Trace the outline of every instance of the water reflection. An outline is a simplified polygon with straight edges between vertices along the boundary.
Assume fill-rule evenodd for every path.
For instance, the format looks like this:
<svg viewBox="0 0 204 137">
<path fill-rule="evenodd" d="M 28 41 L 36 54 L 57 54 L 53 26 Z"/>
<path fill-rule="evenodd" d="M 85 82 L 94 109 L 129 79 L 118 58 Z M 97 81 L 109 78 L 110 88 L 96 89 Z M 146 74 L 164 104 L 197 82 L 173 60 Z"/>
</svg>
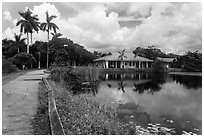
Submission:
<svg viewBox="0 0 204 137">
<path fill-rule="evenodd" d="M 202 77 L 198 76 L 190 76 L 180 75 L 176 75 L 172 74 L 171 76 L 173 80 L 180 84 L 184 85 L 185 87 L 189 89 L 191 88 L 195 88 L 195 89 L 203 87 L 202 86 Z"/>
<path fill-rule="evenodd" d="M 201 81 L 202 77 L 183 76 L 175 75 L 144 73 L 136 73 L 134 74 L 101 74 L 100 77 L 101 80 L 98 84 L 97 89 L 98 93 L 94 97 L 97 102 L 101 105 L 105 105 L 107 107 L 112 107 L 118 111 L 118 118 L 126 122 L 135 122 L 141 126 L 146 127 L 148 123 L 158 123 L 164 126 L 169 127 L 174 127 L 179 135 L 183 130 L 187 131 L 191 131 L 195 133 L 201 134 L 202 124 L 202 86 Z"/>
</svg>

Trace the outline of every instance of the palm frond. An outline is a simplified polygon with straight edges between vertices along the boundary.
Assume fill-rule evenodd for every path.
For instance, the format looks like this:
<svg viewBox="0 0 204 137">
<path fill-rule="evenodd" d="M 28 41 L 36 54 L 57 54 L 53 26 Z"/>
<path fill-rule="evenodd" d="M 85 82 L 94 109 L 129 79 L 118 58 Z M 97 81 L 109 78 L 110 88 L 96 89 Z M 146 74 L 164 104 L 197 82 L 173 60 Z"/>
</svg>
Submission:
<svg viewBox="0 0 204 137">
<path fill-rule="evenodd" d="M 58 16 L 53 15 L 49 17 L 48 18 L 48 22 L 52 21 L 53 19 L 57 17 Z"/>
</svg>

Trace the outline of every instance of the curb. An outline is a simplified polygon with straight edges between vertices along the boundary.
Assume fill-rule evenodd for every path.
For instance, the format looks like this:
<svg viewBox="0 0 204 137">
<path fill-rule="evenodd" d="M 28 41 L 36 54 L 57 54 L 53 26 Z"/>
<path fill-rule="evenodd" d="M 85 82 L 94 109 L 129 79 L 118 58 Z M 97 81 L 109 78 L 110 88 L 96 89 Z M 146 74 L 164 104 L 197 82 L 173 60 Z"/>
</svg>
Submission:
<svg viewBox="0 0 204 137">
<path fill-rule="evenodd" d="M 46 78 L 43 78 L 42 80 L 46 86 L 46 87 L 48 91 L 48 106 L 49 118 L 50 122 L 51 130 L 52 135 L 65 135 L 64 129 L 58 113 L 56 106 L 55 100 L 53 94 L 53 90 L 49 84 Z"/>
</svg>

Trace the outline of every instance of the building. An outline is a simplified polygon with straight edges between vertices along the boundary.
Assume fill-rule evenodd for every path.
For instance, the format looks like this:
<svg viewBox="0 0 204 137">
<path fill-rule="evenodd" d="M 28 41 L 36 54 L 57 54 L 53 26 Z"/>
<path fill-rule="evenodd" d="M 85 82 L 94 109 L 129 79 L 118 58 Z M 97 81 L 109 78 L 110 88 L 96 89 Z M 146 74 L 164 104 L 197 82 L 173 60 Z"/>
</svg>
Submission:
<svg viewBox="0 0 204 137">
<path fill-rule="evenodd" d="M 157 60 L 164 62 L 166 68 L 171 68 L 171 65 L 175 59 L 176 58 L 165 58 L 157 57 Z"/>
<path fill-rule="evenodd" d="M 125 54 L 123 55 L 127 56 L 123 58 L 123 63 L 119 57 L 120 54 L 116 52 L 111 55 L 105 56 L 94 60 L 95 64 L 98 66 L 102 66 L 104 68 L 151 68 L 151 67 L 153 60 L 148 59 L 143 57 L 137 56 L 134 55 L 136 54 L 125 52 Z"/>
</svg>

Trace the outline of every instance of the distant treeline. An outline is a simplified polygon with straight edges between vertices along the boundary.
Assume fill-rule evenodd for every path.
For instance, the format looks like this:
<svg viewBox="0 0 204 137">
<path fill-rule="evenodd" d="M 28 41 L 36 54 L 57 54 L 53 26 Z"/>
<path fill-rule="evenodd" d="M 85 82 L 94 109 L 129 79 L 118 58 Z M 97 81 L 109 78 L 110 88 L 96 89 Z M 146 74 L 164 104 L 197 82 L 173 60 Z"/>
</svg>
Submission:
<svg viewBox="0 0 204 137">
<path fill-rule="evenodd" d="M 78 44 L 67 38 L 60 38 L 56 36 L 53 36 L 49 43 L 41 41 L 35 41 L 35 43 L 30 46 L 30 54 L 26 54 L 26 46 L 25 42 L 19 42 L 19 40 L 14 40 L 2 39 L 2 51 L 3 59 L 11 62 L 15 65 L 20 69 L 22 69 L 22 66 L 25 65 L 29 68 L 33 67 L 34 68 L 38 68 L 39 60 L 41 67 L 45 68 L 46 66 L 47 51 L 46 50 L 49 46 L 49 66 L 52 64 L 61 65 L 84 66 L 89 65 L 87 64 L 92 64 L 94 59 L 108 55 L 111 55 L 111 52 L 107 53 L 102 53 L 97 51 L 91 52 L 84 48 L 84 46 Z M 136 47 L 133 53 L 140 56 L 148 58 L 154 60 L 158 57 L 167 58 L 175 58 L 174 63 L 173 61 L 172 67 L 181 69 L 184 71 L 191 71 L 202 72 L 202 53 L 197 52 L 199 51 L 191 52 L 189 51 L 182 55 L 178 55 L 171 53 L 167 54 L 162 51 L 154 46 L 150 46 L 146 48 Z"/>
</svg>

